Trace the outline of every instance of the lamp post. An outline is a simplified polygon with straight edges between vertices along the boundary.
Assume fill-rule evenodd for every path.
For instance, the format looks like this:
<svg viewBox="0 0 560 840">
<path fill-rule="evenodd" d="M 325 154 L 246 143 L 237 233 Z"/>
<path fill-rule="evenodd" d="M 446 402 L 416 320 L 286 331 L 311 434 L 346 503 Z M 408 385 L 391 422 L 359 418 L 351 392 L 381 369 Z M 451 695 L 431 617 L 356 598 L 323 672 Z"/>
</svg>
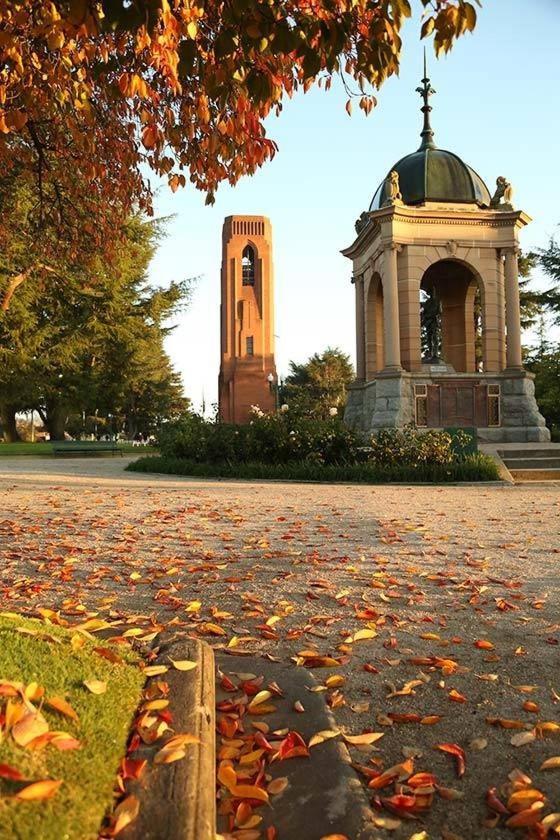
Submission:
<svg viewBox="0 0 560 840">
<path fill-rule="evenodd" d="M 267 377 L 267 382 L 268 380 L 270 392 L 274 394 L 275 402 L 275 411 L 278 412 L 278 384 L 272 372 L 270 372 Z"/>
</svg>

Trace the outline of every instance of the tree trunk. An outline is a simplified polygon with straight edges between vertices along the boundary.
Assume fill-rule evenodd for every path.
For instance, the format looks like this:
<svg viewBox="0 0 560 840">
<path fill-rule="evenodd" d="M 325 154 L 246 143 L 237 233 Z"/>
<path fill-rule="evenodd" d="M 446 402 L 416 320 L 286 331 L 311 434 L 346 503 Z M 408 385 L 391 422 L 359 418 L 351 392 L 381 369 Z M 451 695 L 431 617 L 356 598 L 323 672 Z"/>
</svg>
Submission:
<svg viewBox="0 0 560 840">
<path fill-rule="evenodd" d="M 44 422 L 49 434 L 51 441 L 61 441 L 65 439 L 65 429 L 67 417 L 67 413 L 64 407 L 59 405 L 55 405 L 53 406 L 48 406 L 46 412 Z"/>
<path fill-rule="evenodd" d="M 18 442 L 21 440 L 17 430 L 16 419 L 16 408 L 12 405 L 6 405 L 0 405 L 0 422 L 2 426 L 5 441 L 9 443 Z"/>
</svg>

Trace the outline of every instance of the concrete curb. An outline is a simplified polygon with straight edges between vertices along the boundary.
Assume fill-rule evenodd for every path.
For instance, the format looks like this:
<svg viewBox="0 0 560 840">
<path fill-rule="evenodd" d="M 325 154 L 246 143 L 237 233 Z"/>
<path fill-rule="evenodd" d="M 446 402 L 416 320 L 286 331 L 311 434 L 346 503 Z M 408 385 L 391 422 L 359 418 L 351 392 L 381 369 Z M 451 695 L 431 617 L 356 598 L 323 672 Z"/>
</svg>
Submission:
<svg viewBox="0 0 560 840">
<path fill-rule="evenodd" d="M 123 840 L 214 840 L 216 831 L 215 760 L 215 671 L 213 650 L 207 643 L 178 634 L 163 639 L 157 663 L 169 665 L 169 659 L 197 661 L 197 667 L 187 672 L 171 668 L 163 677 L 169 684 L 170 711 L 173 717 L 172 728 L 177 733 L 190 733 L 201 739 L 199 744 L 186 746 L 186 758 L 170 764 L 153 764 L 153 754 L 163 745 L 160 741 L 152 747 L 143 745 L 133 757 L 151 757 L 141 778 L 129 785 L 126 792 L 136 795 L 140 801 L 139 816 L 118 835 Z"/>
</svg>

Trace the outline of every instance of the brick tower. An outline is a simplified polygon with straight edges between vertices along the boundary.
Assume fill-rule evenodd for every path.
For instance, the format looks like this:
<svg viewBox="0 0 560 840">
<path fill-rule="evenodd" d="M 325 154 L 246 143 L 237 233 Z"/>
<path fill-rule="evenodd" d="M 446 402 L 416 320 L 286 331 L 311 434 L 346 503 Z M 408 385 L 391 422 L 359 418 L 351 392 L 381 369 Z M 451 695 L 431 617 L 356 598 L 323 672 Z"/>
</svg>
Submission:
<svg viewBox="0 0 560 840">
<path fill-rule="evenodd" d="M 274 411 L 276 406 L 277 380 L 274 356 L 274 317 L 272 239 L 270 220 L 261 216 L 230 216 L 225 218 L 222 234 L 221 299 L 221 361 L 219 379 L 219 414 L 223 422 L 236 423 L 248 423 L 252 405 L 257 405 L 265 412 Z"/>
</svg>

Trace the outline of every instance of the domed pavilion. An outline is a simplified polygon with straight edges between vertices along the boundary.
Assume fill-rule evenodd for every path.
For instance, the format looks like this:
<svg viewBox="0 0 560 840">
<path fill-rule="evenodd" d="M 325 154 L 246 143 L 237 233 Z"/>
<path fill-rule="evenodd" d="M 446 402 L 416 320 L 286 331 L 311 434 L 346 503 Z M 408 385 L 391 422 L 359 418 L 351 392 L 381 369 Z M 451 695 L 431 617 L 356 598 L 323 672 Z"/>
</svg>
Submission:
<svg viewBox="0 0 560 840">
<path fill-rule="evenodd" d="M 512 188 L 506 179 L 500 176 L 493 196 L 478 173 L 457 155 L 436 146 L 430 120 L 430 96 L 434 93 L 425 69 L 421 87 L 423 122 L 420 148 L 396 162 L 376 190 L 368 210 L 356 222 L 357 238 L 342 253 L 352 261 L 356 304 L 357 379 L 350 388 L 345 420 L 364 434 L 385 427 L 400 427 L 413 422 L 418 428 L 475 427 L 480 441 L 547 441 L 551 438 L 535 401 L 533 379 L 522 365 L 518 263 L 518 233 L 531 219 L 512 205 Z"/>
</svg>

